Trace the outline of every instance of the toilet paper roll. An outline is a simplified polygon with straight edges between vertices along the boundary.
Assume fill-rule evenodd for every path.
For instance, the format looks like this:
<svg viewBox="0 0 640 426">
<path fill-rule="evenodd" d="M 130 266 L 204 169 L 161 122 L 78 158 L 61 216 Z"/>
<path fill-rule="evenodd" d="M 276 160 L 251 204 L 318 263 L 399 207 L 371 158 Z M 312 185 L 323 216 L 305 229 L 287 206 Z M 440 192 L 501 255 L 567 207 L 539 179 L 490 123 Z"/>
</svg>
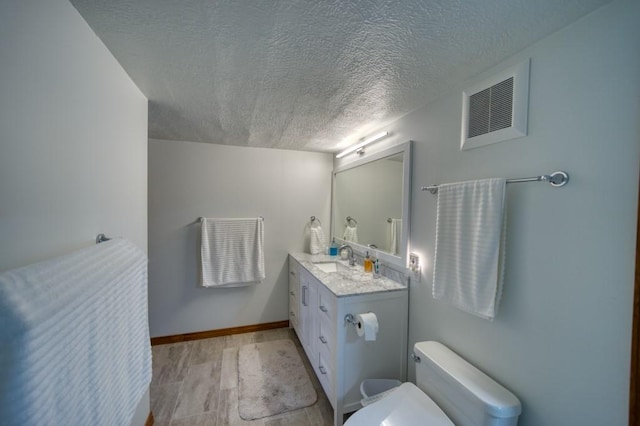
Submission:
<svg viewBox="0 0 640 426">
<path fill-rule="evenodd" d="M 375 313 L 370 312 L 356 315 L 356 328 L 358 336 L 364 336 L 365 341 L 375 341 L 379 328 L 379 324 Z"/>
</svg>

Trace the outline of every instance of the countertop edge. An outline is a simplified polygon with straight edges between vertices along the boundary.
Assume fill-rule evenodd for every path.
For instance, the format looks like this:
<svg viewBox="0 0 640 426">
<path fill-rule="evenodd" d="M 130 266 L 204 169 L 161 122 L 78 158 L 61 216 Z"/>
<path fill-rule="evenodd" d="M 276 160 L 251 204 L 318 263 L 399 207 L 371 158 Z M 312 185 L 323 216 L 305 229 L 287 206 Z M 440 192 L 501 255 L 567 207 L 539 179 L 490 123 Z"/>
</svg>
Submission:
<svg viewBox="0 0 640 426">
<path fill-rule="evenodd" d="M 403 291 L 407 291 L 408 287 L 395 281 L 383 276 L 376 278 L 369 278 L 365 275 L 369 275 L 363 271 L 353 271 L 359 277 L 365 278 L 360 281 L 347 278 L 340 274 L 328 273 L 324 272 L 314 265 L 315 263 L 336 262 L 346 265 L 346 261 L 342 261 L 339 257 L 323 254 L 313 255 L 306 253 L 296 253 L 290 252 L 289 255 L 300 264 L 315 278 L 321 283 L 338 298 L 360 295 L 368 295 Z"/>
</svg>

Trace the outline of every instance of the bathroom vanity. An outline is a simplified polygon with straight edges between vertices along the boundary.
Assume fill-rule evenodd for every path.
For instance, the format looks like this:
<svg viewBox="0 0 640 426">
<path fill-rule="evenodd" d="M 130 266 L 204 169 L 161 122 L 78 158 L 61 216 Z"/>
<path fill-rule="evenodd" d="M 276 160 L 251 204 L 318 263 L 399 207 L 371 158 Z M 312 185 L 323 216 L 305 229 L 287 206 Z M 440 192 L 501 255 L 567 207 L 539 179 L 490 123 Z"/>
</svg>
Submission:
<svg viewBox="0 0 640 426">
<path fill-rule="evenodd" d="M 362 272 L 362 265 L 351 267 L 334 256 L 301 254 L 289 254 L 289 293 L 290 321 L 334 410 L 334 426 L 342 425 L 343 415 L 359 409 L 361 396 L 359 389 L 361 381 L 367 378 L 387 378 L 406 381 L 408 287 L 384 277 L 373 278 L 372 274 Z M 375 313 L 380 326 L 375 341 L 367 341 L 357 333 L 355 325 L 347 320 L 349 313 L 354 317 L 367 312 Z"/>
</svg>

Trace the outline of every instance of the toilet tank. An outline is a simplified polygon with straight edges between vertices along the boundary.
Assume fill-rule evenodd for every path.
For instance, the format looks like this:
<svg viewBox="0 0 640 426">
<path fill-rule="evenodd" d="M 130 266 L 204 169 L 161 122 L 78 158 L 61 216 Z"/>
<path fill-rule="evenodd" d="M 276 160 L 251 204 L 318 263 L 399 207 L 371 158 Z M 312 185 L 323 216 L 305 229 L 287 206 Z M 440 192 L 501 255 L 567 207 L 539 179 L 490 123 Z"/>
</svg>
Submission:
<svg viewBox="0 0 640 426">
<path fill-rule="evenodd" d="M 434 341 L 419 342 L 414 345 L 414 353 L 421 361 L 416 363 L 416 385 L 432 398 L 457 426 L 516 426 L 521 412 L 521 403 L 515 395 L 442 344 Z"/>
</svg>

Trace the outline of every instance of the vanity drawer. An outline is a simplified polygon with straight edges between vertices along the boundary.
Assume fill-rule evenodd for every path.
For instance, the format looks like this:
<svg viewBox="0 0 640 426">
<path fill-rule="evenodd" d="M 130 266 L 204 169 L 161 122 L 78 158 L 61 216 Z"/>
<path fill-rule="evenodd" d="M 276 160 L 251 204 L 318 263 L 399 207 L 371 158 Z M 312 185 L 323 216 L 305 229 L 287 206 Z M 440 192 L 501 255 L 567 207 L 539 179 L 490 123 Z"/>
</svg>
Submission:
<svg viewBox="0 0 640 426">
<path fill-rule="evenodd" d="M 289 309 L 290 317 L 295 317 L 297 321 L 297 319 L 299 314 L 298 299 L 294 296 L 289 296 Z"/>
<path fill-rule="evenodd" d="M 333 401 L 334 393 L 334 373 L 333 369 L 330 364 L 325 358 L 321 351 L 317 357 L 317 365 L 313 367 L 316 371 L 316 374 L 324 390 L 329 401 Z"/>
<path fill-rule="evenodd" d="M 319 318 L 325 318 L 334 323 L 336 318 L 337 312 L 337 300 L 336 296 L 331 293 L 327 288 L 322 285 L 318 286 L 318 310 L 320 311 Z"/>
<path fill-rule="evenodd" d="M 289 263 L 288 261 L 289 269 L 289 282 L 291 282 L 291 280 L 295 280 L 299 283 L 299 272 L 301 265 L 294 259 L 290 257 L 289 258 Z"/>
<path fill-rule="evenodd" d="M 318 331 L 316 345 L 317 349 L 324 354 L 325 360 L 327 362 L 333 367 L 334 354 L 336 353 L 336 341 L 334 329 L 332 323 L 324 318 L 321 318 L 317 323 Z"/>
<path fill-rule="evenodd" d="M 298 297 L 299 285 L 295 283 L 292 285 L 291 281 L 290 283 L 288 292 L 290 300 L 291 299 L 298 300 Z"/>
</svg>

